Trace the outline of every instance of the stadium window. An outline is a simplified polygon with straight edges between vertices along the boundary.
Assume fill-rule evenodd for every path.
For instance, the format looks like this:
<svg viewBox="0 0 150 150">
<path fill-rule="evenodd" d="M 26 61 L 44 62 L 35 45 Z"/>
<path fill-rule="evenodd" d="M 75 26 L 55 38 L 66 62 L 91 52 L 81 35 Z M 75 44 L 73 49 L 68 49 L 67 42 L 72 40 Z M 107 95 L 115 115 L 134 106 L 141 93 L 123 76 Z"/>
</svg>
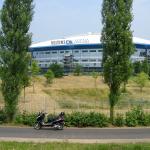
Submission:
<svg viewBox="0 0 150 150">
<path fill-rule="evenodd" d="M 51 60 L 46 60 L 45 62 L 49 63 L 50 61 Z"/>
<path fill-rule="evenodd" d="M 53 51 L 52 54 L 57 54 L 57 52 L 55 51 Z"/>
<path fill-rule="evenodd" d="M 44 52 L 39 52 L 39 54 L 44 54 Z"/>
<path fill-rule="evenodd" d="M 96 62 L 96 59 L 91 59 L 90 62 Z"/>
<path fill-rule="evenodd" d="M 57 60 L 52 60 L 53 63 L 57 63 Z"/>
<path fill-rule="evenodd" d="M 81 61 L 83 62 L 87 62 L 89 61 L 85 59 L 83 60 Z"/>
<path fill-rule="evenodd" d="M 80 61 L 75 59 L 74 62 L 78 62 Z"/>
<path fill-rule="evenodd" d="M 102 50 L 98 50 L 98 52 L 102 52 Z"/>
<path fill-rule="evenodd" d="M 79 51 L 75 51 L 75 53 L 79 53 Z"/>
<path fill-rule="evenodd" d="M 90 52 L 96 52 L 96 50 L 90 50 Z"/>
<path fill-rule="evenodd" d="M 88 52 L 88 50 L 82 50 L 83 54 L 84 53 Z"/>
<path fill-rule="evenodd" d="M 60 53 L 64 53 L 64 51 L 60 51 Z"/>
<path fill-rule="evenodd" d="M 146 52 L 140 52 L 140 56 L 145 57 L 146 57 Z"/>
<path fill-rule="evenodd" d="M 50 54 L 50 52 L 45 52 L 45 54 Z"/>
</svg>

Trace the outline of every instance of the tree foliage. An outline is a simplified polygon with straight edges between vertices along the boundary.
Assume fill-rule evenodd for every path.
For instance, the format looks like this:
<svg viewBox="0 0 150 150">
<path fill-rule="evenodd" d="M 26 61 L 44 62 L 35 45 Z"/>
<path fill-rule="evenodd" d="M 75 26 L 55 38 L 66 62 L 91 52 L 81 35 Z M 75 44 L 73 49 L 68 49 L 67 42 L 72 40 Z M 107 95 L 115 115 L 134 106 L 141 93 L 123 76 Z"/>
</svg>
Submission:
<svg viewBox="0 0 150 150">
<path fill-rule="evenodd" d="M 78 64 L 76 64 L 74 70 L 74 75 L 76 76 L 80 76 L 82 70 L 82 66 Z"/>
<path fill-rule="evenodd" d="M 29 63 L 29 59 L 28 58 L 27 53 L 29 46 L 31 43 L 31 34 L 27 31 L 29 31 L 30 23 L 32 19 L 33 13 L 33 5 L 32 0 L 18 0 L 20 1 L 12 0 L 5 0 L 1 11 L 1 22 L 0 43 L 0 53 L 1 61 L 0 68 L 2 83 L 2 93 L 4 97 L 5 103 L 5 108 L 8 118 L 9 121 L 12 121 L 16 112 L 17 108 L 18 101 L 18 97 L 21 91 L 22 83 L 22 79 L 23 79 Z"/>
<path fill-rule="evenodd" d="M 103 18 L 102 22 L 103 26 L 102 35 L 101 39 L 103 46 L 103 59 L 104 75 L 105 81 L 108 85 L 110 90 L 109 98 L 110 104 L 110 113 L 111 121 L 113 121 L 114 107 L 118 101 L 119 100 L 120 92 L 120 87 L 122 83 L 127 81 L 130 75 L 131 66 L 130 57 L 133 53 L 134 51 L 134 47 L 132 41 L 132 33 L 130 29 L 133 17 L 131 12 L 132 8 L 132 4 L 133 0 L 103 0 L 102 16 Z"/>
<path fill-rule="evenodd" d="M 135 81 L 138 86 L 140 87 L 140 90 L 142 93 L 143 89 L 149 81 L 149 77 L 146 73 L 142 72 L 138 74 L 137 73 L 137 77 L 136 75 L 134 82 Z"/>
<path fill-rule="evenodd" d="M 142 65 L 140 61 L 137 61 L 133 63 L 134 75 L 138 74 L 138 73 L 142 72 Z"/>
<path fill-rule="evenodd" d="M 55 63 L 51 65 L 50 68 L 54 74 L 55 77 L 58 78 L 63 77 L 63 75 L 64 71 L 62 66 L 59 64 Z"/>
<path fill-rule="evenodd" d="M 149 65 L 148 61 L 146 57 L 145 60 L 141 61 L 137 61 L 133 63 L 134 73 L 135 75 L 141 73 L 141 72 L 145 72 L 146 74 L 150 75 L 150 63 Z"/>
<path fill-rule="evenodd" d="M 54 77 L 55 77 L 53 72 L 49 69 L 46 73 L 45 75 L 46 79 L 46 81 L 49 85 L 50 84 L 53 82 Z"/>
<path fill-rule="evenodd" d="M 146 57 L 144 61 L 142 61 L 142 71 L 148 75 L 150 71 L 150 65 L 147 58 Z"/>
<path fill-rule="evenodd" d="M 36 60 L 32 60 L 31 65 L 31 70 L 30 68 L 32 80 L 33 89 L 33 93 L 35 93 L 35 87 L 34 87 L 37 77 L 38 74 L 39 76 L 40 68 Z"/>
</svg>

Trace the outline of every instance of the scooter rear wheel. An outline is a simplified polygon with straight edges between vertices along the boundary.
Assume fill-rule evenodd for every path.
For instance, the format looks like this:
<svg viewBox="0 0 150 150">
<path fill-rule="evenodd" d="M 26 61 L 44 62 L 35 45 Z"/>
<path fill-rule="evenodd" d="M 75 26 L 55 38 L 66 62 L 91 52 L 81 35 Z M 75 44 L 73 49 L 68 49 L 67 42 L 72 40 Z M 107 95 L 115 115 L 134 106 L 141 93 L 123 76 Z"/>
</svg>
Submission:
<svg viewBox="0 0 150 150">
<path fill-rule="evenodd" d="M 41 124 L 39 123 L 35 123 L 34 128 L 34 129 L 39 130 L 41 129 Z"/>
</svg>

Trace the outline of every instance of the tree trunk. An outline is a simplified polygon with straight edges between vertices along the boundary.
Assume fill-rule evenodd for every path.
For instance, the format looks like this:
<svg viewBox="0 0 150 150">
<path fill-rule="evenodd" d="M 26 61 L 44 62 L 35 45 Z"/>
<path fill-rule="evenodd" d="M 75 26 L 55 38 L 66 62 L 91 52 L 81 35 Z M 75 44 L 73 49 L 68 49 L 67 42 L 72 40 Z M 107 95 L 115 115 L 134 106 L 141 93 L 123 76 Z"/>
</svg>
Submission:
<svg viewBox="0 0 150 150">
<path fill-rule="evenodd" d="M 114 119 L 114 106 L 110 106 L 110 120 L 113 125 Z"/>
<path fill-rule="evenodd" d="M 33 84 L 33 93 L 35 93 L 34 81 Z"/>
<path fill-rule="evenodd" d="M 25 102 L 25 85 L 24 87 L 24 104 Z"/>
<path fill-rule="evenodd" d="M 96 79 L 97 80 L 95 77 L 95 90 L 97 87 Z"/>
<path fill-rule="evenodd" d="M 143 87 L 140 87 L 140 91 L 142 94 L 143 90 Z"/>
<path fill-rule="evenodd" d="M 123 85 L 123 92 L 126 93 L 126 82 L 124 82 Z"/>
</svg>

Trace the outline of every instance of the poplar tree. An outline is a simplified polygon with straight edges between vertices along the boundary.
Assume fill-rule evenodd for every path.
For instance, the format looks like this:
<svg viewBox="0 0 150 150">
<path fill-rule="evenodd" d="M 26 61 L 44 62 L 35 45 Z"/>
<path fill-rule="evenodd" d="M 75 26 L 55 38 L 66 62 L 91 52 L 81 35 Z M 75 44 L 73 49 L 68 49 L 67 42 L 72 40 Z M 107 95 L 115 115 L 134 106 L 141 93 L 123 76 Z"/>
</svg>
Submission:
<svg viewBox="0 0 150 150">
<path fill-rule="evenodd" d="M 103 47 L 103 59 L 104 75 L 105 81 L 108 85 L 110 90 L 109 98 L 110 106 L 110 118 L 112 123 L 113 123 L 114 113 L 114 108 L 117 103 L 119 99 L 120 94 L 120 90 L 121 84 L 127 81 L 130 75 L 131 71 L 131 65 L 130 58 L 134 51 L 134 47 L 132 41 L 132 33 L 130 28 L 133 17 L 132 12 L 132 8 L 133 0 L 103 0 L 102 13 L 102 25 L 103 23 L 102 35 L 101 39 Z"/>
<path fill-rule="evenodd" d="M 33 93 L 35 93 L 35 83 L 38 78 L 37 79 L 38 74 L 39 76 L 40 68 L 37 61 L 36 60 L 32 60 L 31 67 L 30 72 L 31 70 L 32 83 L 33 89 Z"/>
<path fill-rule="evenodd" d="M 2 83 L 1 88 L 2 86 L 2 93 L 4 98 L 5 104 L 5 110 L 7 114 L 8 120 L 8 121 L 12 121 L 14 117 L 17 110 L 18 98 L 20 93 L 22 89 L 23 80 L 27 70 L 29 63 L 29 58 L 27 54 L 28 50 L 29 52 L 29 47 L 31 43 L 31 35 L 29 32 L 30 22 L 32 21 L 33 11 L 33 0 L 5 0 L 3 3 L 3 7 L 2 7 L 0 19 L 1 19 L 1 26 L 2 24 L 0 35 L 0 70 Z"/>
</svg>

